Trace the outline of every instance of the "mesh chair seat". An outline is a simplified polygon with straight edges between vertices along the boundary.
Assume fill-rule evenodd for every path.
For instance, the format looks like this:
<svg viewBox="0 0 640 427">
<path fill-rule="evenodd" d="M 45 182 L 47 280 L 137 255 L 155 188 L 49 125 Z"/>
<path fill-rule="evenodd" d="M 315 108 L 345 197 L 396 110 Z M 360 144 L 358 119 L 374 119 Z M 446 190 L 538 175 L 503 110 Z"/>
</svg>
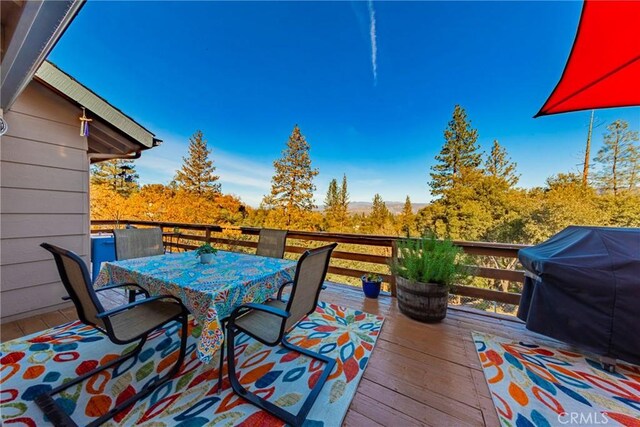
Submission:
<svg viewBox="0 0 640 427">
<path fill-rule="evenodd" d="M 289 299 L 282 301 L 282 287 L 290 282 L 281 285 L 277 300 L 272 300 L 262 304 L 248 303 L 235 308 L 226 322 L 226 342 L 229 379 L 234 392 L 255 405 L 278 417 L 293 427 L 302 426 L 313 404 L 336 364 L 335 360 L 327 356 L 293 344 L 287 341 L 285 334 L 301 320 L 315 311 L 322 286 L 327 273 L 332 252 L 338 244 L 334 244 L 306 251 L 299 259 Z M 325 364 L 324 368 L 297 413 L 293 413 L 244 388 L 239 379 L 236 370 L 236 363 L 235 346 L 235 337 L 239 332 L 244 332 L 261 342 L 270 346 L 281 344 L 286 349 L 302 354 Z M 219 392 L 222 384 L 222 358 L 221 356 L 218 385 Z"/>
<path fill-rule="evenodd" d="M 98 427 L 131 405 L 151 394 L 154 390 L 167 382 L 179 371 L 185 356 L 188 335 L 188 313 L 178 298 L 171 296 L 161 296 L 151 297 L 105 311 L 92 285 L 86 264 L 77 254 L 50 244 L 44 243 L 40 245 L 53 255 L 63 285 L 76 308 L 79 319 L 84 323 L 95 327 L 102 332 L 115 344 L 122 345 L 137 341 L 136 345 L 128 347 L 128 351 L 118 357 L 63 383 L 54 388 L 44 389 L 33 400 L 44 413 L 49 422 L 57 427 L 77 426 L 54 397 L 68 389 L 107 369 L 116 368 L 126 361 L 133 359 L 135 363 L 150 333 L 172 321 L 179 321 L 181 325 L 180 344 L 178 356 L 175 362 L 166 374 L 148 383 L 136 393 L 116 402 L 115 406 L 89 423 L 87 427 Z M 107 288 L 119 287 L 119 284 Z"/>
<path fill-rule="evenodd" d="M 157 227 L 145 228 L 140 229 L 134 228 L 117 229 L 113 230 L 115 246 L 116 260 L 124 260 L 145 257 L 160 255 L 164 254 L 163 232 L 161 228 Z M 140 293 L 137 289 L 129 288 L 129 301 L 133 302 Z"/>
<path fill-rule="evenodd" d="M 111 324 L 114 336 L 123 341 L 133 340 L 151 329 L 155 329 L 157 325 L 161 325 L 167 322 L 181 313 L 183 309 L 180 304 L 169 303 L 160 301 L 152 301 L 146 304 L 137 306 L 130 309 L 114 315 L 110 317 Z"/>
<path fill-rule="evenodd" d="M 279 338 L 279 333 L 283 318 L 261 311 L 253 310 L 235 320 L 235 325 L 249 334 L 268 342 L 277 342 Z M 272 300 L 264 303 L 264 305 L 284 310 L 288 307 L 286 302 L 278 300 Z"/>
<path fill-rule="evenodd" d="M 153 228 L 139 229 L 117 229 L 113 230 L 115 241 L 116 259 L 121 260 L 145 257 L 164 254 L 164 248 L 162 230 L 158 227 Z"/>
<path fill-rule="evenodd" d="M 256 252 L 256 255 L 275 258 L 283 258 L 286 247 L 287 234 L 287 230 L 267 229 L 264 228 L 260 230 L 258 244 Z"/>
</svg>

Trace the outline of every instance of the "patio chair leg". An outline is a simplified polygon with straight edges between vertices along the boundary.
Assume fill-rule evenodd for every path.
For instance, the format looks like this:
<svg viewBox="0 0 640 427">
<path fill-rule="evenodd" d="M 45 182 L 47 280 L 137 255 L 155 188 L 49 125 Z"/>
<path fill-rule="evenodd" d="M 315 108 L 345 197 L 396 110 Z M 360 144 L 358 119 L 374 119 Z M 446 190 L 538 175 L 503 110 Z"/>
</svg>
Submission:
<svg viewBox="0 0 640 427">
<path fill-rule="evenodd" d="M 100 367 L 86 373 L 51 390 L 36 397 L 34 401 L 40 408 L 48 419 L 56 426 L 76 426 L 75 422 L 62 410 L 58 406 L 51 397 L 91 377 L 99 372 L 103 371 L 121 363 L 137 355 L 141 350 L 146 341 L 146 335 L 132 351 L 121 356 Z"/>
<path fill-rule="evenodd" d="M 224 354 L 224 350 L 226 342 L 226 336 L 219 351 L 219 370 L 217 390 L 217 394 L 221 393 L 223 377 L 223 372 Z M 224 332 L 225 328 L 225 320 L 222 320 L 222 329 Z"/>
<path fill-rule="evenodd" d="M 227 361 L 229 378 L 232 388 L 236 393 L 256 406 L 263 409 L 284 421 L 294 427 L 301 426 L 304 422 L 315 401 L 335 366 L 336 361 L 328 357 L 297 346 L 283 339 L 281 343 L 285 348 L 295 351 L 317 360 L 323 361 L 326 365 L 321 376 L 307 397 L 297 414 L 293 414 L 270 402 L 246 390 L 240 383 L 235 371 L 235 354 L 234 343 L 236 331 L 234 327 L 227 327 Z"/>
<path fill-rule="evenodd" d="M 52 396 L 98 373 L 121 363 L 138 354 L 146 342 L 148 336 L 144 336 L 134 350 L 104 365 L 56 388 L 35 398 L 35 402 L 54 426 L 58 427 L 77 426 L 77 424 L 57 405 Z M 182 331 L 180 351 L 177 361 L 168 373 L 154 382 L 150 383 L 138 393 L 132 396 L 112 409 L 102 416 L 93 421 L 86 426 L 90 427 L 95 427 L 99 426 L 110 419 L 115 415 L 142 398 L 146 397 L 158 387 L 170 380 L 179 370 L 183 363 L 186 351 L 186 345 L 188 337 L 188 317 L 185 313 L 181 319 Z"/>
</svg>

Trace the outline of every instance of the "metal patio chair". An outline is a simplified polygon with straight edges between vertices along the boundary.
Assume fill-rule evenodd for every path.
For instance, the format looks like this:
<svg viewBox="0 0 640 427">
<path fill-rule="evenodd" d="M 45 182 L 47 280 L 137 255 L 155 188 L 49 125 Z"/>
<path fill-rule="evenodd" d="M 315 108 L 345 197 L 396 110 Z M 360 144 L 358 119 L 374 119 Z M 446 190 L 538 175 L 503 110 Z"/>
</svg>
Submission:
<svg viewBox="0 0 640 427">
<path fill-rule="evenodd" d="M 283 258 L 285 250 L 287 237 L 287 230 L 267 229 L 264 228 L 260 230 L 258 245 L 256 252 L 256 255 L 275 258 Z"/>
<path fill-rule="evenodd" d="M 113 229 L 116 256 L 116 260 L 124 260 L 165 254 L 162 228 L 156 227 L 151 228 L 135 228 Z M 140 293 L 140 291 L 135 289 L 128 289 L 129 302 L 133 302 Z M 137 286 L 132 283 L 127 286 Z"/>
<path fill-rule="evenodd" d="M 281 285 L 275 300 L 271 300 L 263 304 L 245 304 L 235 309 L 227 320 L 226 332 L 228 371 L 231 386 L 235 393 L 293 426 L 301 426 L 335 365 L 335 360 L 307 349 L 294 345 L 286 339 L 285 334 L 304 318 L 315 311 L 322 285 L 326 276 L 332 252 L 338 244 L 334 244 L 307 251 L 299 259 L 294 280 Z M 296 414 L 291 413 L 261 397 L 248 391 L 240 383 L 236 372 L 235 343 L 235 336 L 242 332 L 271 347 L 279 344 L 288 349 L 325 363 L 326 365 L 321 376 Z M 288 285 L 293 285 L 288 300 L 282 300 L 282 291 Z"/>
<path fill-rule="evenodd" d="M 74 304 L 81 322 L 94 327 L 106 335 L 115 344 L 121 345 L 139 341 L 134 349 L 119 357 L 99 367 L 36 397 L 35 402 L 55 426 L 76 426 L 76 424 L 54 400 L 53 396 L 69 388 L 102 371 L 115 366 L 139 354 L 147 339 L 149 333 L 172 321 L 180 321 L 182 326 L 179 355 L 175 364 L 165 375 L 148 384 L 140 391 L 119 404 L 105 414 L 88 424 L 90 426 L 97 426 L 107 421 L 119 412 L 148 395 L 155 389 L 168 381 L 179 371 L 185 356 L 188 333 L 188 312 L 178 299 L 172 296 L 161 296 L 151 297 L 143 290 L 147 298 L 106 311 L 97 297 L 97 292 L 124 286 L 120 285 L 108 286 L 95 290 L 92 286 L 87 266 L 79 256 L 72 252 L 47 243 L 42 243 L 41 247 L 53 254 L 62 283 Z"/>
</svg>

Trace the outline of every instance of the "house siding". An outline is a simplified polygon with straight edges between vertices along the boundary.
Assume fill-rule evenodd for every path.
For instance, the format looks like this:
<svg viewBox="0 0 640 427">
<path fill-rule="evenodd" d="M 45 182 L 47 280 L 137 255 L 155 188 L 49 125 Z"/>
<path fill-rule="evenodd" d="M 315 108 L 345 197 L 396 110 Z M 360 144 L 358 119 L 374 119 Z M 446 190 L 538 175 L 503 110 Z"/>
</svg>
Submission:
<svg viewBox="0 0 640 427">
<path fill-rule="evenodd" d="M 0 139 L 0 322 L 5 322 L 60 308 L 68 303 L 61 304 L 61 297 L 66 295 L 51 255 L 38 245 L 45 241 L 72 250 L 88 261 L 90 251 L 89 184 L 88 138 L 79 136 L 79 123 L 80 109 L 37 82 L 32 81 L 9 110 L 4 112 L 4 117 L 9 125 L 8 133 Z"/>
</svg>

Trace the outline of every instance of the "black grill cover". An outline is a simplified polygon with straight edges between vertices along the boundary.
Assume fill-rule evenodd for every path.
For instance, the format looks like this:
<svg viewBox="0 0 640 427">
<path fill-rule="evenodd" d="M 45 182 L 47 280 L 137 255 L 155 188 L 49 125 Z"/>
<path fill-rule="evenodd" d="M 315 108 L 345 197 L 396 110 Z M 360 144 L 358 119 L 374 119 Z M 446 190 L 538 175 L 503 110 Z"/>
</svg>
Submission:
<svg viewBox="0 0 640 427">
<path fill-rule="evenodd" d="M 640 364 L 640 228 L 615 228 L 570 226 L 545 242 L 519 251 L 518 256 L 527 273 L 524 285 L 521 301 L 517 316 L 525 322 L 528 329 L 574 345 L 598 354 Z"/>
</svg>

